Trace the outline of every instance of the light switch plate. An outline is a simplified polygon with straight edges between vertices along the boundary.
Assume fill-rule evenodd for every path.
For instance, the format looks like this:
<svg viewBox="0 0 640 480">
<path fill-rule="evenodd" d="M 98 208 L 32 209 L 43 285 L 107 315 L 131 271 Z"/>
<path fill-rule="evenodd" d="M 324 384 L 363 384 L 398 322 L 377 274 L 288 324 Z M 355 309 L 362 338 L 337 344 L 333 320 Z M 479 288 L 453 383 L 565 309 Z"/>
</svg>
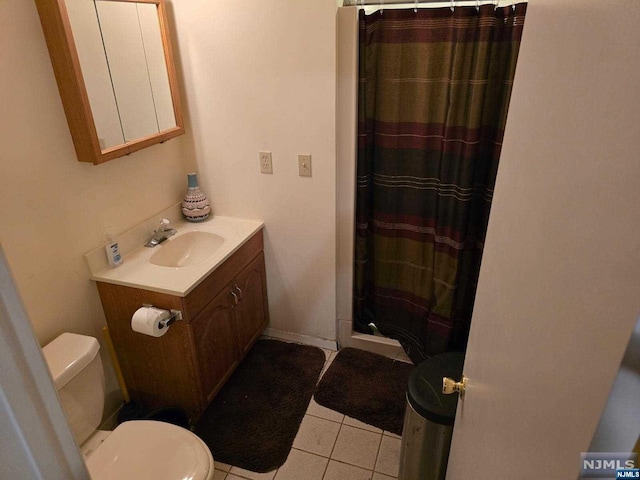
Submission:
<svg viewBox="0 0 640 480">
<path fill-rule="evenodd" d="M 312 168 L 311 157 L 309 153 L 304 155 L 298 155 L 299 176 L 304 176 L 311 177 L 312 173 L 311 166 Z"/>
<path fill-rule="evenodd" d="M 260 166 L 260 172 L 264 174 L 273 174 L 272 161 L 272 152 L 259 152 Z"/>
</svg>

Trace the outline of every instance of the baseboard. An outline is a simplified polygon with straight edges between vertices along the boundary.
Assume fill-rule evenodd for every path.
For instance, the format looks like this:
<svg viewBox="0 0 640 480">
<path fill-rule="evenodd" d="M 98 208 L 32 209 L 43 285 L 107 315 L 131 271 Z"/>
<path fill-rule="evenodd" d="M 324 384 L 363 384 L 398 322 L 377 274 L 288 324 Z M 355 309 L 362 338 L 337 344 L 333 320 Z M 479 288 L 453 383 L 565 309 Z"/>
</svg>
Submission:
<svg viewBox="0 0 640 480">
<path fill-rule="evenodd" d="M 336 342 L 334 341 L 323 339 L 316 337 L 278 330 L 270 327 L 267 327 L 262 335 L 269 337 L 307 345 L 315 346 L 321 348 L 336 351 L 337 347 Z"/>
</svg>

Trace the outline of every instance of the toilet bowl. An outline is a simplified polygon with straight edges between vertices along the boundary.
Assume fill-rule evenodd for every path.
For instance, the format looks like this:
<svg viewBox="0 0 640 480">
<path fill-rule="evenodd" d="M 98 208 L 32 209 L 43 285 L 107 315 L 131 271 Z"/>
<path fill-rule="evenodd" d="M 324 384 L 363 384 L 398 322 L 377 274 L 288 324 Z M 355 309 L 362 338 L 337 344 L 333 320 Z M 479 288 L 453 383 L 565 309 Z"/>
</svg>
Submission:
<svg viewBox="0 0 640 480">
<path fill-rule="evenodd" d="M 98 352 L 99 344 L 95 338 L 69 333 L 63 333 L 42 349 L 57 389 L 70 426 L 79 445 L 92 480 L 119 480 L 124 479 L 149 480 L 212 480 L 214 473 L 214 461 L 206 444 L 192 432 L 176 425 L 157 421 L 143 420 L 124 422 L 111 432 L 97 430 L 101 420 L 105 397 L 104 372 Z"/>
</svg>

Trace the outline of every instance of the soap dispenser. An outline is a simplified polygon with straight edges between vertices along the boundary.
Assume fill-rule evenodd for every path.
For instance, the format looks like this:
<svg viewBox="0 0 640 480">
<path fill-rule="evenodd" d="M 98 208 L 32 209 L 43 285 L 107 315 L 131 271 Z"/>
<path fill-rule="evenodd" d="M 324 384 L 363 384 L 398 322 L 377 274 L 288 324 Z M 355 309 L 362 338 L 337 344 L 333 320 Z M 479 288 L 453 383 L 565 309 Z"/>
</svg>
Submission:
<svg viewBox="0 0 640 480">
<path fill-rule="evenodd" d="M 121 256 L 118 243 L 114 241 L 110 233 L 107 233 L 107 243 L 105 249 L 109 266 L 113 268 L 120 266 L 123 262 L 122 256 Z"/>
</svg>

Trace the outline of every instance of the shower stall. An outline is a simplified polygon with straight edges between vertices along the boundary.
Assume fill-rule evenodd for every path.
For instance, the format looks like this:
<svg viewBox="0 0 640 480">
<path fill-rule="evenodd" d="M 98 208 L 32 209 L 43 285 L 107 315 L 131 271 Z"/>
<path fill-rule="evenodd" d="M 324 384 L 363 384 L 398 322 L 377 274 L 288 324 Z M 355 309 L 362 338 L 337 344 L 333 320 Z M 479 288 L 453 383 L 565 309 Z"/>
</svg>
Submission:
<svg viewBox="0 0 640 480">
<path fill-rule="evenodd" d="M 509 99 L 527 3 L 502 5 L 484 2 L 415 2 L 346 0 L 337 17 L 337 332 L 341 346 L 354 346 L 393 357 L 403 355 L 399 343 L 379 333 L 401 339 L 404 348 L 415 362 L 444 351 L 464 349 L 468 329 Z M 354 263 L 359 274 L 354 280 Z"/>
</svg>

